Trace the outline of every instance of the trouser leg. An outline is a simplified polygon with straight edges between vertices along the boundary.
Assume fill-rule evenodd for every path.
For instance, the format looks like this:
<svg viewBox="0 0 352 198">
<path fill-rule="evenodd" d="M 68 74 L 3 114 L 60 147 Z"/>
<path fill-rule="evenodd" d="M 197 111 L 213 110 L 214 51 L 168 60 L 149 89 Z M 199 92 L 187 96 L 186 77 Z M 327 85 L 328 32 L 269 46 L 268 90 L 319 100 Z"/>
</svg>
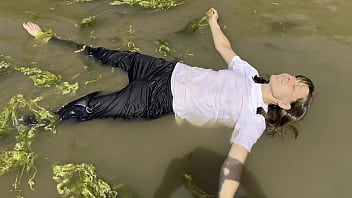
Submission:
<svg viewBox="0 0 352 198">
<path fill-rule="evenodd" d="M 81 120 L 87 120 L 99 118 L 105 118 L 110 117 L 128 119 L 143 118 L 152 119 L 160 117 L 161 115 L 173 112 L 172 107 L 171 80 L 171 75 L 176 62 L 153 57 L 135 52 L 110 50 L 102 47 L 96 48 L 91 47 L 69 41 L 62 40 L 54 38 L 50 42 L 66 46 L 90 57 L 104 65 L 120 68 L 126 71 L 129 77 L 129 85 L 120 91 L 111 94 L 103 95 L 99 93 L 93 93 L 71 102 L 57 110 L 57 114 L 63 119 L 74 118 Z"/>
<path fill-rule="evenodd" d="M 96 47 L 98 48 L 88 46 L 83 44 L 79 44 L 75 42 L 59 39 L 54 37 L 49 40 L 49 43 L 55 45 L 64 47 L 74 51 L 77 53 L 82 54 L 91 58 L 100 63 L 104 66 L 108 66 L 115 67 L 125 70 L 127 72 L 129 72 L 131 68 L 135 63 L 134 58 L 135 55 L 140 53 L 126 51 L 110 50 L 106 48 L 102 47 Z"/>
<path fill-rule="evenodd" d="M 109 94 L 102 94 L 98 92 L 90 94 L 74 101 L 73 101 L 57 110 L 56 112 L 60 117 L 62 119 L 76 118 L 81 121 L 94 119 L 101 118 L 112 118 L 133 119 L 150 118 L 149 113 L 149 101 L 150 89 L 148 85 L 144 82 L 140 81 L 135 81 L 126 86 L 125 88 L 117 92 Z"/>
</svg>

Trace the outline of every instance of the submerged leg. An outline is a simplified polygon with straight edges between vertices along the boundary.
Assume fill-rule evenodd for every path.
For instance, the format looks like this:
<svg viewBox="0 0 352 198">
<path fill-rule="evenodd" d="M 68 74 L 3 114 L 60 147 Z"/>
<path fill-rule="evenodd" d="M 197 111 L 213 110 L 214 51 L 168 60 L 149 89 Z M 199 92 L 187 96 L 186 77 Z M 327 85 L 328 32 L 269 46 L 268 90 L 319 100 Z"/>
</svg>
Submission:
<svg viewBox="0 0 352 198">
<path fill-rule="evenodd" d="M 79 44 L 72 41 L 63 40 L 55 37 L 49 40 L 49 44 L 50 43 L 57 45 L 65 46 L 80 53 L 93 58 L 96 61 L 103 65 L 120 68 L 128 72 L 129 77 L 130 81 L 137 80 L 144 80 L 147 78 L 152 78 L 157 75 L 163 70 L 168 67 L 172 67 L 173 68 L 177 61 L 167 61 L 161 58 L 158 58 L 142 54 L 135 52 L 126 51 L 110 50 L 106 48 L 102 47 L 91 47 L 83 44 Z M 28 22 L 23 24 L 23 26 L 29 34 L 35 37 L 38 33 L 42 31 L 38 25 L 33 23 Z"/>
<path fill-rule="evenodd" d="M 56 38 L 51 38 L 48 42 L 66 46 L 81 53 L 93 58 L 102 64 L 123 69 L 128 73 L 130 83 L 127 87 L 120 91 L 112 94 L 104 95 L 97 93 L 90 94 L 68 104 L 57 110 L 57 114 L 63 119 L 74 118 L 81 120 L 88 120 L 98 118 L 104 118 L 109 117 L 129 119 L 138 118 L 147 118 L 151 119 L 159 117 L 164 114 L 173 112 L 172 107 L 171 80 L 171 75 L 176 63 L 175 61 L 167 61 L 163 59 L 141 54 L 136 52 L 111 50 L 101 47 L 95 48 L 69 41 L 63 40 Z M 36 36 L 41 30 L 38 25 L 31 23 L 24 23 L 23 26 L 31 36 Z"/>
<path fill-rule="evenodd" d="M 89 102 L 91 99 L 92 98 L 98 94 L 99 94 L 99 92 L 96 92 L 89 94 L 81 98 L 71 102 L 66 105 L 63 106 L 55 111 L 56 114 L 59 115 L 60 119 L 65 119 L 76 118 L 80 120 L 86 120 L 84 119 L 88 116 L 86 115 L 89 111 Z"/>
<path fill-rule="evenodd" d="M 58 109 L 56 112 L 60 117 L 62 119 L 66 119 L 75 118 L 82 121 L 94 119 L 105 118 L 137 119 L 147 118 L 154 118 L 154 115 L 150 115 L 149 106 L 149 94 L 150 90 L 148 85 L 144 82 L 133 82 L 120 91 L 113 93 L 104 95 L 98 92 L 93 93 L 71 102 L 64 106 Z"/>
</svg>

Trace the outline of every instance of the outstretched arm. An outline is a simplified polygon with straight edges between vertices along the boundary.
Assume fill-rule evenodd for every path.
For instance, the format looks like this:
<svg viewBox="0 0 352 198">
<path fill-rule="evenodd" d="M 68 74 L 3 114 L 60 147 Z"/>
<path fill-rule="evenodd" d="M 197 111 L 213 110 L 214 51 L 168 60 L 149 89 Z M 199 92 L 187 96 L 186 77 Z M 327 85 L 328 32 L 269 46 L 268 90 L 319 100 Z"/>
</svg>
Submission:
<svg viewBox="0 0 352 198">
<path fill-rule="evenodd" d="M 233 144 L 224 163 L 223 164 L 220 171 L 219 190 L 218 198 L 233 198 L 239 186 L 242 169 L 244 163 L 247 157 L 248 153 L 247 149 L 246 149 L 242 146 L 235 144 Z"/>
<path fill-rule="evenodd" d="M 214 43 L 216 49 L 221 55 L 227 64 L 229 64 L 234 56 L 238 56 L 237 55 L 232 48 L 229 40 L 226 36 L 222 31 L 220 25 L 218 24 L 218 20 L 219 16 L 217 10 L 211 7 L 208 11 L 208 21 L 211 31 Z"/>
</svg>

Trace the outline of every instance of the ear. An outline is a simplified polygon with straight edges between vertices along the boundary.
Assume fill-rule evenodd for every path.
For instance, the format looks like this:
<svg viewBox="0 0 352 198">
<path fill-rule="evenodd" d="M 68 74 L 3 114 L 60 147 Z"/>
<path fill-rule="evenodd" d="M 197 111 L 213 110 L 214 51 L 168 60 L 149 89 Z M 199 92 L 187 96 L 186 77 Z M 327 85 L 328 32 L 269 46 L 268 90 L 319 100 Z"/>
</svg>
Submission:
<svg viewBox="0 0 352 198">
<path fill-rule="evenodd" d="M 277 103 L 280 107 L 281 108 L 285 110 L 290 110 L 291 109 L 291 105 L 288 103 L 281 101 L 280 101 Z"/>
</svg>

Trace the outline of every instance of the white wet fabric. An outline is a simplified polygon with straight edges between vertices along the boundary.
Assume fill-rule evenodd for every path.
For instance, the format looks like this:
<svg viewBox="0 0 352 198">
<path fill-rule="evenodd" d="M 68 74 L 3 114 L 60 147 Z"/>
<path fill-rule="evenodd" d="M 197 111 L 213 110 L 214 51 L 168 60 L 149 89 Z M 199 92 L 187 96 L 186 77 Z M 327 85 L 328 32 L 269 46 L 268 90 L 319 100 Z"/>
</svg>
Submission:
<svg viewBox="0 0 352 198">
<path fill-rule="evenodd" d="M 258 74 L 257 70 L 238 56 L 235 56 L 229 65 L 228 69 L 216 71 L 209 69 L 188 66 L 182 63 L 177 63 L 171 77 L 171 86 L 173 97 L 173 109 L 176 115 L 181 118 L 186 120 L 195 125 L 201 126 L 217 124 L 220 124 L 235 128 L 234 129 L 230 143 L 238 144 L 250 151 L 253 145 L 262 134 L 265 129 L 265 120 L 263 116 L 255 113 L 258 107 L 263 107 L 267 112 L 267 105 L 265 105 L 262 98 L 261 85 L 254 82 L 252 78 Z"/>
</svg>

